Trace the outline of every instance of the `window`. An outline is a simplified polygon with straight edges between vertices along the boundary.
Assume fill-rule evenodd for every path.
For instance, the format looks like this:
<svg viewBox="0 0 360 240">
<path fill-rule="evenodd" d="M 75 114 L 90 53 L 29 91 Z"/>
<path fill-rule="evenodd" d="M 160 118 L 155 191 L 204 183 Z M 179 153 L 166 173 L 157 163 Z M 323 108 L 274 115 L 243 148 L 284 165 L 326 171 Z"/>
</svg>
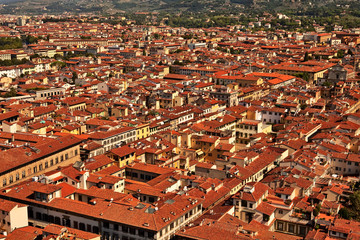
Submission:
<svg viewBox="0 0 360 240">
<path fill-rule="evenodd" d="M 54 216 L 50 215 L 48 215 L 48 222 L 53 223 L 54 223 Z"/>
<path fill-rule="evenodd" d="M 66 161 L 69 157 L 68 158 L 68 153 L 66 153 L 65 155 L 65 159 Z"/>
<path fill-rule="evenodd" d="M 114 224 L 114 230 L 117 231 L 119 230 L 119 225 L 118 224 Z"/>
<path fill-rule="evenodd" d="M 6 186 L 7 184 L 7 179 L 5 177 L 3 180 L 3 186 Z"/>
<path fill-rule="evenodd" d="M 39 166 L 39 171 L 43 170 L 43 165 L 41 163 Z"/>
<path fill-rule="evenodd" d="M 281 214 L 283 214 L 283 210 L 281 209 L 279 209 L 278 213 Z"/>
<path fill-rule="evenodd" d="M 23 170 L 22 173 L 22 177 L 23 179 L 26 175 L 25 170 Z"/>
<path fill-rule="evenodd" d="M 64 160 L 64 156 L 61 156 L 60 159 L 61 162 L 65 161 Z"/>
<path fill-rule="evenodd" d="M 129 228 L 129 233 L 133 235 L 137 234 L 136 233 L 136 229 L 134 228 Z"/>
<path fill-rule="evenodd" d="M 145 234 L 144 230 L 140 229 L 138 231 L 138 235 L 142 237 L 146 236 L 145 235 Z"/>
<path fill-rule="evenodd" d="M 78 155 L 78 150 L 76 148 L 74 155 L 75 153 L 75 156 Z"/>
<path fill-rule="evenodd" d="M 77 230 L 78 226 L 78 222 L 76 221 L 74 221 L 74 228 L 76 228 Z"/>
<path fill-rule="evenodd" d="M 20 173 L 16 173 L 16 181 L 18 181 L 20 179 L 19 174 Z"/>
<path fill-rule="evenodd" d="M 59 160 L 57 156 L 55 159 L 55 164 L 58 164 Z"/>
<path fill-rule="evenodd" d="M 45 162 L 45 168 L 48 168 L 48 162 Z"/>
<path fill-rule="evenodd" d="M 249 203 L 249 208 L 253 208 L 253 204 L 251 203 Z"/>
<path fill-rule="evenodd" d="M 283 229 L 283 223 L 279 222 L 278 221 L 277 229 L 282 231 Z"/>
<path fill-rule="evenodd" d="M 288 230 L 290 233 L 294 233 L 295 232 L 295 228 L 293 224 L 289 224 L 288 226 Z"/>
<path fill-rule="evenodd" d="M 53 166 L 53 160 L 50 160 L 50 166 Z"/>
<path fill-rule="evenodd" d="M 85 231 L 85 224 L 84 223 L 80 223 L 79 225 L 79 229 Z"/>
<path fill-rule="evenodd" d="M 247 207 L 247 201 L 243 200 L 241 202 L 241 206 L 243 207 Z"/>
<path fill-rule="evenodd" d="M 93 226 L 92 232 L 98 234 L 99 232 L 99 228 L 97 226 Z"/>
<path fill-rule="evenodd" d="M 60 217 L 55 217 L 55 224 L 61 225 L 60 224 Z"/>
<path fill-rule="evenodd" d="M 306 234 L 306 227 L 300 226 L 300 235 L 305 236 Z"/>
<path fill-rule="evenodd" d="M 108 228 L 109 230 L 109 222 L 104 222 L 103 225 L 104 228 Z"/>
<path fill-rule="evenodd" d="M 37 171 L 37 166 L 33 167 L 33 172 L 36 173 Z"/>
</svg>

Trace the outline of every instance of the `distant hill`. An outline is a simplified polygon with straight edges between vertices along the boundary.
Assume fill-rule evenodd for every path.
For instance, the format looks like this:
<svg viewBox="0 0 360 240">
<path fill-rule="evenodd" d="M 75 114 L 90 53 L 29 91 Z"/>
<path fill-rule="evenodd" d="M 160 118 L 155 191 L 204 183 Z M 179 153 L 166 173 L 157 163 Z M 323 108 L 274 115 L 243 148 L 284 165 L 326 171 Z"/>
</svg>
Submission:
<svg viewBox="0 0 360 240">
<path fill-rule="evenodd" d="M 233 12 L 246 12 L 256 10 L 265 10 L 269 9 L 282 11 L 283 10 L 304 8 L 315 5 L 319 6 L 328 4 L 354 2 L 350 0 L 262 0 L 60 0 L 0 0 L 0 13 L 13 14 L 39 14 L 43 13 L 56 14 L 67 12 L 76 13 L 106 13 L 113 14 L 119 12 L 154 11 L 177 12 L 187 11 L 192 12 L 232 11 Z"/>
</svg>

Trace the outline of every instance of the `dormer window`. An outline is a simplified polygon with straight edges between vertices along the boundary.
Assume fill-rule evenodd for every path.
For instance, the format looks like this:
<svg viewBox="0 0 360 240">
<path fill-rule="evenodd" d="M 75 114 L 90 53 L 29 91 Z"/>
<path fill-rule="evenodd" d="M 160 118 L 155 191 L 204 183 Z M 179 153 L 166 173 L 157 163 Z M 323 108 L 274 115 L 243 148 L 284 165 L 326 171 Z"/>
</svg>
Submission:
<svg viewBox="0 0 360 240">
<path fill-rule="evenodd" d="M 42 195 L 38 192 L 35 192 L 35 198 L 36 200 L 40 200 L 41 196 Z"/>
</svg>

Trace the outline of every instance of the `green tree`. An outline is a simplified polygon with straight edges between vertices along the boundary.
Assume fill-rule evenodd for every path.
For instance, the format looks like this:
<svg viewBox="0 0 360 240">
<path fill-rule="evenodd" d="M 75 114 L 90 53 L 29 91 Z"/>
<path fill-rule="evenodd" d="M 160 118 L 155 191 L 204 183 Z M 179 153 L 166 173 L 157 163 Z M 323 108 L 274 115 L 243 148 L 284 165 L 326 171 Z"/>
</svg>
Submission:
<svg viewBox="0 0 360 240">
<path fill-rule="evenodd" d="M 308 104 L 301 104 L 300 107 L 301 111 L 302 110 L 306 109 L 307 105 Z"/>
<path fill-rule="evenodd" d="M 154 35 L 153 35 L 155 39 L 160 39 L 160 35 L 158 33 L 154 33 Z"/>
<path fill-rule="evenodd" d="M 51 67 L 55 66 L 59 69 L 61 69 L 65 67 L 66 65 L 64 62 L 60 61 L 56 61 L 50 64 Z"/>
<path fill-rule="evenodd" d="M 72 75 L 72 82 L 74 85 L 76 78 L 77 80 L 78 76 L 76 72 L 73 72 Z"/>
<path fill-rule="evenodd" d="M 313 214 L 315 217 L 319 215 L 321 208 L 321 204 L 316 204 L 318 205 L 314 208 L 313 213 Z"/>
<path fill-rule="evenodd" d="M 63 57 L 63 56 L 59 54 L 55 54 L 54 57 L 56 59 L 62 59 Z"/>
<path fill-rule="evenodd" d="M 341 218 L 349 220 L 351 219 L 349 210 L 346 208 L 341 208 L 338 213 Z"/>
<path fill-rule="evenodd" d="M 38 38 L 35 37 L 30 35 L 25 35 L 27 36 L 22 36 L 22 40 L 27 44 L 33 44 L 38 43 Z"/>
<path fill-rule="evenodd" d="M 331 87 L 331 83 L 327 81 L 323 83 L 322 86 L 329 87 Z"/>
<path fill-rule="evenodd" d="M 18 65 L 27 63 L 28 60 L 24 58 L 24 59 L 19 60 L 15 58 L 14 59 L 8 60 L 0 60 L 0 66 L 7 66 Z"/>
<path fill-rule="evenodd" d="M 337 52 L 337 58 L 343 58 L 344 56 L 344 51 L 341 49 L 340 48 Z"/>
<path fill-rule="evenodd" d="M 13 49 L 23 48 L 22 47 L 22 41 L 18 38 L 5 37 L 1 37 L 0 40 L 0 50 Z"/>
<path fill-rule="evenodd" d="M 306 72 L 304 73 L 302 78 L 306 81 L 309 82 L 310 78 L 310 75 Z"/>
<path fill-rule="evenodd" d="M 31 60 L 36 58 L 40 58 L 41 56 L 38 54 L 34 54 L 30 56 L 30 58 Z"/>
<path fill-rule="evenodd" d="M 304 58 L 304 60 L 305 62 L 310 60 L 310 56 L 309 56 L 308 52 L 306 52 Z"/>
<path fill-rule="evenodd" d="M 350 195 L 349 199 L 350 201 L 352 210 L 358 213 L 360 210 L 360 191 L 356 191 L 351 195 Z"/>
<path fill-rule="evenodd" d="M 9 92 L 7 92 L 4 96 L 5 98 L 14 97 L 17 95 L 17 90 L 13 87 L 11 87 Z"/>
</svg>

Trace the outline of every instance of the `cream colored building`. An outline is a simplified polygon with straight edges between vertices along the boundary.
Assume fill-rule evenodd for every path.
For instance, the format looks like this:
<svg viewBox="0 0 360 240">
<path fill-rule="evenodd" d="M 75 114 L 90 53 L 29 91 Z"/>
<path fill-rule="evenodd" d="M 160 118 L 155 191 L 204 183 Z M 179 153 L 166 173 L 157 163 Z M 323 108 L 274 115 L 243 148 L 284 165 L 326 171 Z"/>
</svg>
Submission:
<svg viewBox="0 0 360 240">
<path fill-rule="evenodd" d="M 18 183 L 29 178 L 36 177 L 48 171 L 54 170 L 58 167 L 68 165 L 80 160 L 80 146 L 81 140 L 72 136 L 66 136 L 43 143 L 30 146 L 26 145 L 0 152 L 0 160 L 2 163 L 0 166 L 0 187 L 7 187 Z"/>
<path fill-rule="evenodd" d="M 3 199 L 0 199 L 0 228 L 4 230 L 8 233 L 12 232 L 14 229 L 23 227 L 28 226 L 28 207 L 27 205 Z"/>
</svg>

